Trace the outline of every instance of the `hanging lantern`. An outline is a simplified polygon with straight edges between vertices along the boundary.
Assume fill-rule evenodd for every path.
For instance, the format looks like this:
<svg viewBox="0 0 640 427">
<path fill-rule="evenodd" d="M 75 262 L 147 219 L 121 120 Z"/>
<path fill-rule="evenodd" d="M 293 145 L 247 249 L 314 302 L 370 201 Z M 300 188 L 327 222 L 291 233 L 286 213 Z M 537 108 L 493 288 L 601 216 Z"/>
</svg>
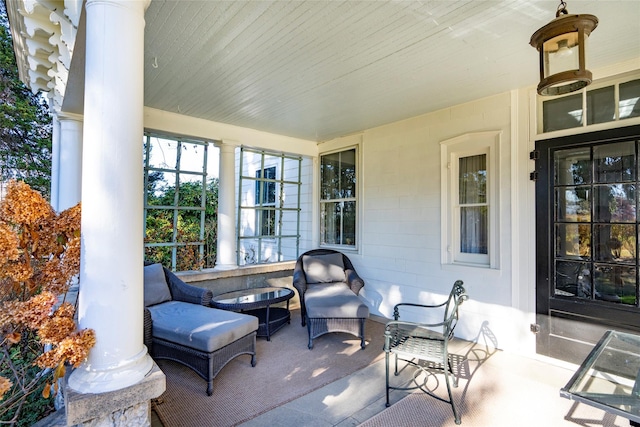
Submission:
<svg viewBox="0 0 640 427">
<path fill-rule="evenodd" d="M 540 81 L 536 91 L 541 95 L 561 95 L 581 89 L 592 82 L 592 73 L 586 69 L 586 45 L 588 37 L 598 24 L 598 18 L 591 14 L 569 15 L 566 9 L 566 3 L 561 0 L 557 10 L 555 19 L 535 32 L 531 37 L 530 44 L 539 51 L 540 69 Z"/>
</svg>

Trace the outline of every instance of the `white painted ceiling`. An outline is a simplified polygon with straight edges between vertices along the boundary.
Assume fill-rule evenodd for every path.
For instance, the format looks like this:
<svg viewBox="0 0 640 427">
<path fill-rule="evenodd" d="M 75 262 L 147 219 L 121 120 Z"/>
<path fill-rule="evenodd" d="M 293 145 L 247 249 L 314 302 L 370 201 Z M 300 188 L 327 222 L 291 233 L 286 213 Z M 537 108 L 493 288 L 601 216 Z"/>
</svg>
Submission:
<svg viewBox="0 0 640 427">
<path fill-rule="evenodd" d="M 146 13 L 145 46 L 145 106 L 289 136 L 322 141 L 516 88 L 536 85 L 538 80 L 538 53 L 528 43 L 533 32 L 553 19 L 559 2 L 534 0 L 494 1 L 475 0 L 369 1 L 195 1 L 153 0 Z M 640 57 L 640 0 L 600 1 L 569 0 L 566 7 L 571 14 L 589 13 L 598 16 L 599 24 L 589 39 L 588 68 L 594 69 Z"/>
</svg>

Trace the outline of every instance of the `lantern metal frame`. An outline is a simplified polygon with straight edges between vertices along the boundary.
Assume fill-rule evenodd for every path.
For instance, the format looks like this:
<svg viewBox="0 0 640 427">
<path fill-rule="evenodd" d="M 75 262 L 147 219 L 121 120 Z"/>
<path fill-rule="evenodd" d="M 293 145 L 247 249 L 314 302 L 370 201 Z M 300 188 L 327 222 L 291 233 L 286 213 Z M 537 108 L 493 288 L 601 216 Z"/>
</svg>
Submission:
<svg viewBox="0 0 640 427">
<path fill-rule="evenodd" d="M 530 44 L 539 51 L 540 71 L 540 81 L 537 88 L 538 95 L 551 96 L 561 95 L 582 89 L 592 82 L 592 73 L 586 69 L 585 40 L 598 25 L 598 19 L 593 15 L 587 14 L 569 15 L 564 1 L 561 0 L 557 10 L 555 19 L 535 32 L 531 37 Z M 545 77 L 545 54 L 544 43 L 556 37 L 571 33 L 577 33 L 578 59 L 578 69 L 562 71 Z"/>
</svg>

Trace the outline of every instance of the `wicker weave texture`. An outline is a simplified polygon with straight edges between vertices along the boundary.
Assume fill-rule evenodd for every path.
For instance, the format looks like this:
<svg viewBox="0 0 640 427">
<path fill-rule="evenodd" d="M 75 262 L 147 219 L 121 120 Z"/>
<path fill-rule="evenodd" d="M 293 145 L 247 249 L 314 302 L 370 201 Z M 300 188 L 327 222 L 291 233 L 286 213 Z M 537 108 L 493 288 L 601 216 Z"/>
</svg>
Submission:
<svg viewBox="0 0 640 427">
<path fill-rule="evenodd" d="M 207 394 L 211 395 L 213 391 L 213 379 L 227 363 L 236 357 L 245 354 L 251 355 L 251 365 L 255 367 L 255 354 L 256 332 L 253 332 L 211 353 L 204 352 L 163 340 L 155 338 L 153 338 L 153 350 L 152 357 L 159 359 L 168 359 L 182 364 L 192 369 L 207 381 Z"/>
<path fill-rule="evenodd" d="M 361 347 L 365 348 L 364 334 L 364 330 L 366 318 L 307 318 L 307 324 L 309 335 L 309 348 L 312 348 L 312 340 L 324 334 L 335 332 L 342 332 L 351 334 L 361 339 Z"/>
<path fill-rule="evenodd" d="M 363 334 L 365 318 L 310 318 L 308 319 L 310 330 L 310 336 L 312 339 L 331 332 L 345 332 L 356 336 L 362 338 Z"/>
</svg>

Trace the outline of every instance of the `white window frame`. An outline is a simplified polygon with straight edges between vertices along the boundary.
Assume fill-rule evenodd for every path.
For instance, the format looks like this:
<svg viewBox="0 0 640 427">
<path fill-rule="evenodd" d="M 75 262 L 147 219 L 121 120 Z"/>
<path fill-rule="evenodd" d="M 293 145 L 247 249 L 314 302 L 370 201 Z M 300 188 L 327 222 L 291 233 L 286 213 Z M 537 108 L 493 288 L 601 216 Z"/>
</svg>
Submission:
<svg viewBox="0 0 640 427">
<path fill-rule="evenodd" d="M 237 164 L 237 214 L 236 244 L 238 249 L 236 261 L 239 266 L 254 264 L 263 264 L 294 260 L 299 256 L 301 203 L 300 194 L 302 187 L 302 157 L 281 152 L 269 151 L 242 146 L 239 153 L 239 160 Z M 263 180 L 255 176 L 256 171 L 264 170 L 275 166 L 276 174 L 275 180 L 267 179 L 266 182 L 276 182 L 276 200 L 273 206 L 275 215 L 281 219 L 284 212 L 295 212 L 295 230 L 283 235 L 283 231 L 289 231 L 291 227 L 284 227 L 278 219 L 274 225 L 274 234 L 267 236 L 261 235 L 261 230 L 258 211 L 260 207 L 255 204 L 255 182 Z M 285 206 L 285 185 L 297 185 L 297 191 L 290 195 L 295 202 L 293 207 Z M 285 179 L 285 174 L 288 162 L 294 162 L 297 177 Z M 268 257 L 263 256 L 263 241 L 275 248 L 273 254 Z M 257 249 L 253 251 L 247 251 L 244 242 L 255 242 Z M 288 248 L 295 247 L 295 256 L 291 259 L 291 254 L 283 252 L 283 247 L 287 245 Z M 250 160 L 245 165 L 244 158 L 245 152 L 256 156 L 257 160 Z M 243 212 L 249 212 L 250 220 L 246 224 Z M 251 197 L 246 197 L 246 191 L 251 191 Z M 266 156 L 274 158 L 265 162 Z M 249 235 L 245 234 L 245 229 L 249 229 Z M 245 182 L 251 183 L 247 188 Z M 249 227 L 244 227 L 249 224 L 254 224 Z M 283 245 L 286 240 L 287 244 Z"/>
<path fill-rule="evenodd" d="M 176 271 L 178 264 L 178 248 L 182 246 L 197 246 L 199 251 L 199 257 L 202 263 L 209 254 L 205 254 L 205 216 L 207 200 L 207 175 L 208 151 L 211 141 L 154 132 L 145 131 L 143 136 L 144 158 L 144 235 L 147 235 L 146 225 L 149 212 L 156 210 L 173 211 L 173 227 L 171 240 L 163 242 L 144 243 L 145 255 L 148 248 L 171 247 L 171 270 Z M 174 182 L 167 182 L 168 186 L 173 184 L 176 196 L 174 203 L 170 206 L 148 205 L 148 180 L 150 172 L 161 172 L 175 175 Z M 199 241 L 187 242 L 178 242 L 178 222 L 180 213 L 188 210 L 200 211 L 200 222 Z M 194 176 L 201 180 L 202 190 L 200 206 L 181 206 L 178 200 L 181 183 L 180 175 Z M 170 144 L 175 143 L 175 164 L 151 166 L 151 159 L 152 139 L 159 141 L 164 141 L 173 149 Z M 202 161 L 203 163 L 201 171 L 195 171 L 199 166 L 190 165 L 183 168 L 184 163 L 181 164 L 183 145 L 203 147 Z"/>
<path fill-rule="evenodd" d="M 496 269 L 499 269 L 499 214 L 500 210 L 499 201 L 499 166 L 501 135 L 501 131 L 482 132 L 470 133 L 446 140 L 441 141 L 441 213 L 442 222 L 441 259 L 442 264 L 462 265 Z M 488 230 L 488 254 L 483 254 L 460 253 L 460 215 L 459 192 L 459 158 L 486 154 L 487 180 Z"/>
<path fill-rule="evenodd" d="M 349 252 L 357 252 L 360 245 L 361 234 L 360 229 L 361 220 L 360 219 L 360 196 L 362 193 L 361 183 L 360 144 L 353 145 L 349 144 L 335 149 L 319 153 L 318 160 L 318 199 L 319 203 L 318 216 L 318 232 L 319 246 L 323 248 L 334 248 L 338 250 Z M 322 199 L 322 194 L 321 190 L 322 182 L 322 175 L 320 170 L 323 156 L 341 152 L 345 152 L 351 150 L 355 150 L 356 184 L 356 193 L 355 197 L 340 199 Z M 322 242 L 322 207 L 323 203 L 334 202 L 355 202 L 356 209 L 355 220 L 355 239 L 356 241 L 354 245 L 340 244 L 330 244 Z"/>
</svg>

